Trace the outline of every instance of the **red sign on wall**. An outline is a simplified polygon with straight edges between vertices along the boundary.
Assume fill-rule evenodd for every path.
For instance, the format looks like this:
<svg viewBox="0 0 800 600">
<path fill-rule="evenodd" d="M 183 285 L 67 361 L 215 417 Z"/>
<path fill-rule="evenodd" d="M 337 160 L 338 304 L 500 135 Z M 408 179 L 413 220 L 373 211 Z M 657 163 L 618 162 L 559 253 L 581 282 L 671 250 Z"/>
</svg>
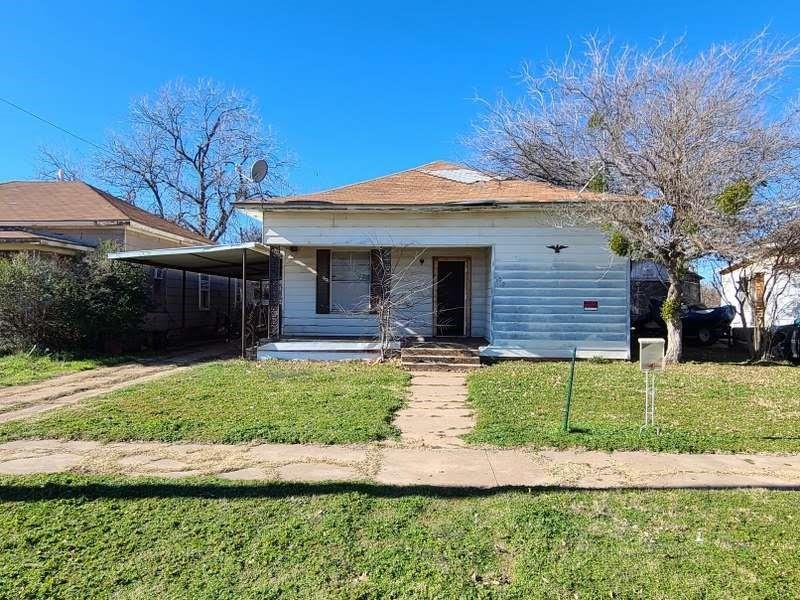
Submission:
<svg viewBox="0 0 800 600">
<path fill-rule="evenodd" d="M 597 311 L 599 307 L 599 302 L 596 300 L 584 300 L 583 303 L 583 307 L 585 311 Z"/>
</svg>

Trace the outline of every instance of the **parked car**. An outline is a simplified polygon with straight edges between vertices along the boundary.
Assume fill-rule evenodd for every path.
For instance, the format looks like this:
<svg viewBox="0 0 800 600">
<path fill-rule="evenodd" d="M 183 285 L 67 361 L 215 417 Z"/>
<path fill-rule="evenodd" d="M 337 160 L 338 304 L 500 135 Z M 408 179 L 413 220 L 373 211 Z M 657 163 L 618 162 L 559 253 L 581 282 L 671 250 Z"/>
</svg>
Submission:
<svg viewBox="0 0 800 600">
<path fill-rule="evenodd" d="M 795 364 L 800 364 L 800 317 L 793 324 L 775 327 L 772 332 L 771 357 L 776 360 L 787 360 Z"/>
<path fill-rule="evenodd" d="M 685 308 L 681 313 L 684 337 L 695 340 L 702 345 L 711 345 L 722 337 L 728 337 L 730 330 L 730 325 L 736 314 L 735 309 L 731 304 L 713 308 L 708 308 L 702 305 L 696 305 Z"/>
<path fill-rule="evenodd" d="M 713 344 L 721 338 L 729 336 L 730 325 L 736 314 L 735 308 L 731 305 L 709 308 L 703 305 L 691 305 L 683 308 L 680 314 L 683 327 L 683 337 L 688 342 L 692 342 L 705 346 Z M 639 316 L 632 324 L 640 337 L 652 335 L 661 336 L 665 335 L 666 325 L 661 317 L 662 300 L 651 300 L 649 313 Z"/>
</svg>

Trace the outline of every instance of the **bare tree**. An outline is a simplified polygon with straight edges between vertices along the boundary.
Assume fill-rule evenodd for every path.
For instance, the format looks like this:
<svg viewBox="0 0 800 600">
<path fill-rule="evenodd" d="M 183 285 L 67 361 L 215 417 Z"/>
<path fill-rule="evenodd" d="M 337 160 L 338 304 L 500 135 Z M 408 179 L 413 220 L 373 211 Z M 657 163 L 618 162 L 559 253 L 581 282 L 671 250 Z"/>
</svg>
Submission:
<svg viewBox="0 0 800 600">
<path fill-rule="evenodd" d="M 721 295 L 717 287 L 712 283 L 708 283 L 704 281 L 700 285 L 700 300 L 701 304 L 707 307 L 716 307 L 721 303 L 722 299 Z"/>
<path fill-rule="evenodd" d="M 381 348 L 381 359 L 387 357 L 395 343 L 406 337 L 417 327 L 434 324 L 431 296 L 435 283 L 428 273 L 418 272 L 419 261 L 424 255 L 427 249 L 402 247 L 382 248 L 373 254 L 373 275 L 370 303 L 370 309 L 376 316 L 378 327 L 377 337 Z"/>
<path fill-rule="evenodd" d="M 130 130 L 123 134 L 113 134 L 107 142 L 108 152 L 98 155 L 97 177 L 136 204 L 216 241 L 226 234 L 233 214 L 233 205 L 238 193 L 247 193 L 248 181 L 242 174 L 255 159 L 270 158 L 272 183 L 276 182 L 275 175 L 280 162 L 275 153 L 275 143 L 270 133 L 264 131 L 252 98 L 239 90 L 226 88 L 211 80 L 203 79 L 192 85 L 179 81 L 167 84 L 153 97 L 144 97 L 133 103 L 130 115 Z"/>
<path fill-rule="evenodd" d="M 39 165 L 38 178 L 45 180 L 70 181 L 79 181 L 84 179 L 84 174 L 85 170 L 83 161 L 74 157 L 69 153 L 52 149 L 46 146 L 40 146 L 38 161 Z"/>
<path fill-rule="evenodd" d="M 427 248 L 398 245 L 386 246 L 377 241 L 372 244 L 374 248 L 370 253 L 370 289 L 366 296 L 356 298 L 354 307 L 336 306 L 336 311 L 356 315 L 368 310 L 375 317 L 376 327 L 375 336 L 379 346 L 381 360 L 385 360 L 392 355 L 398 342 L 408 337 L 420 336 L 416 331 L 433 325 L 432 293 L 435 283 L 428 271 L 419 268 Z"/>
<path fill-rule="evenodd" d="M 240 242 L 262 242 L 262 230 L 260 226 L 253 222 L 246 222 L 248 223 L 239 224 L 236 228 L 235 239 Z"/>
<path fill-rule="evenodd" d="M 572 212 L 581 222 L 607 227 L 612 251 L 659 262 L 666 268 L 670 287 L 661 312 L 668 327 L 667 362 L 679 361 L 682 353 L 681 276 L 694 261 L 714 250 L 717 240 L 732 228 L 737 230 L 741 205 L 781 205 L 797 197 L 797 171 L 800 155 L 797 105 L 780 112 L 769 104 L 787 69 L 798 58 L 798 45 L 772 44 L 761 34 L 742 44 L 713 46 L 697 56 L 685 58 L 681 41 L 670 46 L 659 43 L 652 49 L 642 51 L 590 37 L 581 56 L 545 66 L 540 76 L 526 70 L 527 95 L 520 103 L 502 99 L 489 108 L 470 141 L 484 165 L 495 172 L 576 188 L 578 198 L 594 200 L 572 204 Z"/>
</svg>

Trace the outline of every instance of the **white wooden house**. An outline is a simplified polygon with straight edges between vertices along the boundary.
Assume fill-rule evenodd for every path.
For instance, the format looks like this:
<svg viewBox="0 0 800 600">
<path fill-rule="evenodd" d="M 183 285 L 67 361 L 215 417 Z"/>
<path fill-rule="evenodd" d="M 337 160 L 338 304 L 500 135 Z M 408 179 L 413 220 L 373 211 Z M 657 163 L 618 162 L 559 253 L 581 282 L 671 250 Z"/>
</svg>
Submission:
<svg viewBox="0 0 800 600">
<path fill-rule="evenodd" d="M 800 273 L 794 273 L 773 271 L 770 264 L 742 263 L 721 270 L 718 275 L 721 286 L 722 302 L 736 306 L 737 313 L 731 325 L 735 329 L 748 329 L 753 327 L 756 322 L 762 327 L 769 328 L 793 324 L 800 316 Z M 745 323 L 742 322 L 742 309 L 745 315 Z M 750 288 L 746 294 L 742 293 L 745 288 Z"/>
<path fill-rule="evenodd" d="M 390 265 L 393 272 L 416 282 L 413 300 L 396 312 L 394 326 L 403 338 L 412 340 L 444 338 L 469 340 L 479 347 L 481 356 L 499 358 L 567 358 L 575 347 L 579 357 L 630 358 L 630 262 L 609 252 L 605 233 L 593 227 L 557 226 L 552 208 L 566 203 L 598 201 L 597 195 L 528 181 L 503 179 L 448 162 L 434 162 L 398 173 L 313 194 L 273 198 L 257 198 L 239 202 L 236 208 L 263 222 L 263 243 L 209 248 L 122 253 L 120 259 L 229 276 L 238 272 L 249 280 L 255 272 L 268 279 L 271 340 L 258 346 L 258 357 L 353 358 L 374 348 L 379 326 L 370 306 L 374 293 L 376 266 Z"/>
</svg>

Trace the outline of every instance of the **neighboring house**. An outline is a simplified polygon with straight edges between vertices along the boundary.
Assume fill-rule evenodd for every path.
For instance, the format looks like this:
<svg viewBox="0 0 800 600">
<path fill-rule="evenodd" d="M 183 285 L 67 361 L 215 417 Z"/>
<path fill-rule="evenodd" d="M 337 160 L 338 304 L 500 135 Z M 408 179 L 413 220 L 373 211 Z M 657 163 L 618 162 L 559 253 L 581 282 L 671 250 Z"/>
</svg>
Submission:
<svg viewBox="0 0 800 600">
<path fill-rule="evenodd" d="M 422 285 L 396 325 L 408 338 L 482 338 L 481 355 L 489 357 L 568 357 L 574 346 L 581 357 L 629 358 L 630 354 L 629 260 L 611 254 L 605 234 L 597 228 L 559 226 L 548 209 L 568 203 L 597 201 L 597 195 L 535 182 L 497 178 L 450 162 L 434 162 L 402 172 L 317 193 L 239 202 L 237 208 L 263 222 L 263 244 L 280 249 L 282 288 L 280 329 L 272 337 L 305 339 L 372 338 L 377 334 L 376 317 L 370 313 L 370 299 L 374 292 L 376 262 L 387 261 Z"/>
<path fill-rule="evenodd" d="M 31 251 L 54 256 L 74 256 L 93 251 L 101 242 L 108 241 L 125 250 L 212 245 L 212 241 L 187 229 L 134 206 L 101 190 L 82 182 L 43 182 L 31 181 L 0 183 L 0 255 L 23 251 Z M 209 336 L 218 333 L 225 324 L 232 295 L 229 295 L 227 278 L 186 273 L 185 282 L 182 271 L 150 268 L 152 311 L 148 314 L 143 328 L 151 337 L 172 339 Z"/>
<path fill-rule="evenodd" d="M 780 272 L 775 274 L 769 265 L 746 263 L 731 266 L 719 272 L 722 301 L 736 306 L 737 314 L 730 326 L 739 329 L 744 326 L 740 313 L 740 298 L 744 298 L 744 309 L 747 329 L 752 328 L 756 322 L 762 327 L 767 328 L 791 324 L 800 317 L 800 272 L 794 273 Z M 747 285 L 751 302 L 741 295 L 736 294 Z"/>
</svg>

